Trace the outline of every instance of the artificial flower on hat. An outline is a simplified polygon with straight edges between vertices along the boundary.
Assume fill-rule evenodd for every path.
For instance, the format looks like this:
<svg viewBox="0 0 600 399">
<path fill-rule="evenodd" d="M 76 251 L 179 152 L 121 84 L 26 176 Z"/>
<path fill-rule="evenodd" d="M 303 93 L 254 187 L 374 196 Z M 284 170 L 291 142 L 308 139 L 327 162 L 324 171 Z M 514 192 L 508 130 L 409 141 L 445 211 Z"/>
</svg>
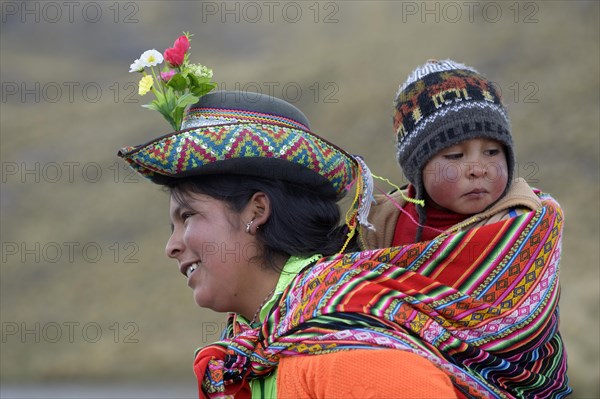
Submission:
<svg viewBox="0 0 600 399">
<path fill-rule="evenodd" d="M 137 172 L 157 184 L 166 184 L 174 179 L 211 174 L 234 174 L 284 180 L 297 184 L 308 185 L 321 194 L 342 197 L 354 187 L 354 198 L 346 216 L 346 224 L 349 230 L 348 241 L 353 237 L 359 224 L 372 228 L 367 219 L 372 199 L 373 185 L 371 172 L 361 158 L 350 154 L 311 131 L 306 117 L 293 104 L 261 93 L 249 93 L 238 91 L 211 91 L 217 85 L 211 81 L 214 72 L 205 65 L 189 63 L 191 34 L 185 32 L 162 54 L 154 50 L 148 50 L 132 63 L 129 72 L 144 74 L 139 84 L 139 95 L 154 94 L 155 100 L 143 106 L 160 112 L 171 125 L 174 131 L 153 139 L 142 145 L 123 147 L 118 154 Z"/>
<path fill-rule="evenodd" d="M 138 94 L 143 96 L 150 92 L 154 93 L 155 99 L 148 104 L 142 106 L 160 112 L 176 132 L 180 130 L 182 125 L 186 108 L 195 103 L 204 95 L 216 88 L 216 83 L 211 81 L 213 74 L 212 70 L 201 64 L 194 64 L 189 62 L 191 35 L 188 31 L 184 34 L 175 40 L 173 47 L 166 49 L 163 54 L 154 49 L 145 51 L 142 55 L 131 64 L 129 72 L 144 74 L 139 83 Z M 157 72 L 158 66 L 164 62 L 163 68 Z"/>
</svg>

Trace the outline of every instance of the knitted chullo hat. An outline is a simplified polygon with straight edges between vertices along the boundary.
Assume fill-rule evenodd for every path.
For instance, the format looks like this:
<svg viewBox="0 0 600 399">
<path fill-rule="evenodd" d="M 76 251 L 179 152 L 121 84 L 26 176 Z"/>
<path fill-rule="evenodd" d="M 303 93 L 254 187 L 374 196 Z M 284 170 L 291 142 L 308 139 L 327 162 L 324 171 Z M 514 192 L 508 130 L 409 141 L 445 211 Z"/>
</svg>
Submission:
<svg viewBox="0 0 600 399">
<path fill-rule="evenodd" d="M 417 199 L 424 199 L 424 188 L 422 178 L 422 171 L 427 162 L 440 151 L 463 141 L 476 138 L 487 138 L 497 140 L 505 146 L 508 170 L 508 182 L 505 194 L 512 180 L 515 161 L 509 119 L 498 92 L 492 83 L 471 67 L 449 60 L 431 60 L 413 71 L 399 88 L 394 102 L 395 112 L 393 120 L 397 143 L 397 159 L 407 179 L 415 186 Z M 423 207 L 416 207 L 420 217 L 420 224 L 424 224 L 425 216 Z M 421 228 L 417 231 L 419 238 Z"/>
</svg>

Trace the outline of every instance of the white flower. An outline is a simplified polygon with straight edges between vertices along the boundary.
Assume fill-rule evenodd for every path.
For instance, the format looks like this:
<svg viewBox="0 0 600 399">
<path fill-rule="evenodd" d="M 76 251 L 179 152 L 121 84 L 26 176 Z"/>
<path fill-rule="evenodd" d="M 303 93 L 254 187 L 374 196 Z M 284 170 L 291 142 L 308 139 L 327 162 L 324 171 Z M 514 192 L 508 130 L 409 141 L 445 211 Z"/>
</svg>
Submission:
<svg viewBox="0 0 600 399">
<path fill-rule="evenodd" d="M 148 50 L 144 52 L 141 56 L 139 60 L 142 66 L 145 67 L 150 67 L 155 66 L 163 62 L 163 57 L 161 53 L 154 49 L 150 50 Z"/>
<path fill-rule="evenodd" d="M 141 63 L 140 59 L 136 59 L 130 66 L 130 70 L 129 71 L 130 73 L 135 72 L 140 72 L 144 69 L 144 65 Z"/>
</svg>

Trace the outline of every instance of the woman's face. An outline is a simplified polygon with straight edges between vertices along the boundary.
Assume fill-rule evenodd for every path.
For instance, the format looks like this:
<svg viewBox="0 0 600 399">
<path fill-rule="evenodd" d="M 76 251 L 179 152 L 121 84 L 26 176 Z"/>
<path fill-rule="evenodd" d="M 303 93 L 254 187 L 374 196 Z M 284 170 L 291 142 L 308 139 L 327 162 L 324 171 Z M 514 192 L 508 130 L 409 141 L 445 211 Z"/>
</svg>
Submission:
<svg viewBox="0 0 600 399">
<path fill-rule="evenodd" d="M 172 234 L 166 246 L 166 255 L 178 261 L 179 269 L 188 278 L 188 286 L 192 288 L 195 301 L 201 307 L 220 312 L 239 311 L 240 305 L 248 291 L 254 268 L 249 267 L 252 260 L 258 253 L 257 241 L 254 235 L 246 233 L 246 225 L 253 217 L 245 209 L 240 213 L 235 212 L 224 202 L 203 194 L 184 193 L 185 204 L 181 204 L 171 196 L 170 205 L 170 217 L 172 228 Z"/>
</svg>

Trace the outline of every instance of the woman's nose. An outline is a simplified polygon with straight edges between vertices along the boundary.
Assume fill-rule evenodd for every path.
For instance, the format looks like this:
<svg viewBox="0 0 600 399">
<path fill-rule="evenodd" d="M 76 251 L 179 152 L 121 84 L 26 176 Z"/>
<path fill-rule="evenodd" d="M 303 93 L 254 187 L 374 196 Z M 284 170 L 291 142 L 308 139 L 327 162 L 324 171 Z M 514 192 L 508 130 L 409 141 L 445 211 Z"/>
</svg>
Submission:
<svg viewBox="0 0 600 399">
<path fill-rule="evenodd" d="M 166 255 L 170 258 L 176 259 L 183 251 L 183 243 L 180 234 L 174 231 L 173 231 L 165 247 Z"/>
</svg>

